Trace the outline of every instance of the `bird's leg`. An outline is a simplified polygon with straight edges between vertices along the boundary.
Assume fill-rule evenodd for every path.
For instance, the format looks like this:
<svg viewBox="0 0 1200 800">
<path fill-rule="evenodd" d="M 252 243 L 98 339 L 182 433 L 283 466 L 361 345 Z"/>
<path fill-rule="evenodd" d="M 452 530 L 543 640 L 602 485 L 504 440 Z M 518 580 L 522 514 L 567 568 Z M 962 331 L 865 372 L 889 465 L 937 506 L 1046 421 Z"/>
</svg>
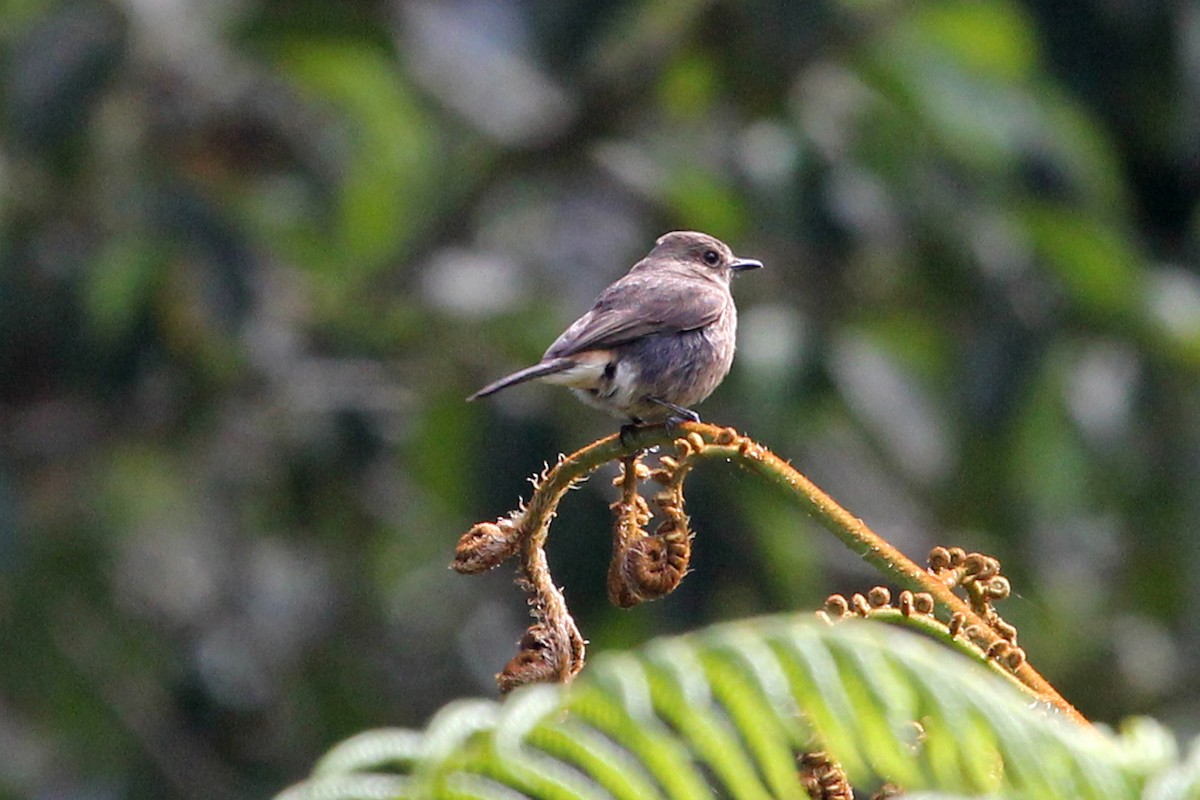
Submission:
<svg viewBox="0 0 1200 800">
<path fill-rule="evenodd" d="M 619 440 L 623 447 L 629 444 L 627 437 L 631 437 L 637 429 L 643 425 L 643 421 L 639 418 L 633 417 L 630 422 L 620 427 L 619 434 Z"/>
<path fill-rule="evenodd" d="M 689 421 L 697 423 L 702 422 L 700 416 L 694 411 L 685 407 L 654 397 L 649 397 L 648 399 L 652 402 L 662 406 L 674 412 L 672 416 L 667 418 L 666 423 L 669 426 L 675 425 L 685 421 Z"/>
</svg>

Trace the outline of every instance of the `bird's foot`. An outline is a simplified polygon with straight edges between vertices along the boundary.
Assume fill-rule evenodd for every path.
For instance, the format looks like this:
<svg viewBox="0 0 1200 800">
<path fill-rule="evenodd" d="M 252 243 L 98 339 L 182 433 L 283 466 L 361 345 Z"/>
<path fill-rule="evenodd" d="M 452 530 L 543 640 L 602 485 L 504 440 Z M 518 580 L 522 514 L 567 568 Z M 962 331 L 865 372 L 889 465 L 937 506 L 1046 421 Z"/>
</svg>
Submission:
<svg viewBox="0 0 1200 800">
<path fill-rule="evenodd" d="M 624 447 L 632 443 L 632 438 L 639 428 L 644 427 L 644 423 L 639 418 L 633 418 L 630 422 L 620 427 L 619 432 L 619 438 L 620 444 Z"/>
</svg>

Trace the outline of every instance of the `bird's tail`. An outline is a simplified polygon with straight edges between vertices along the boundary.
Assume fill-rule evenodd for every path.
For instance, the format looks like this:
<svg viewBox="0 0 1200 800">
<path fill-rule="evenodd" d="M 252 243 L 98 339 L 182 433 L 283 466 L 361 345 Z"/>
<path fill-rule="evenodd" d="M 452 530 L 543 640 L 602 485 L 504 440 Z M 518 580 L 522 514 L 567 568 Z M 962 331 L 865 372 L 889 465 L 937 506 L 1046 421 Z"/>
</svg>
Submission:
<svg viewBox="0 0 1200 800">
<path fill-rule="evenodd" d="M 504 389 L 517 384 L 565 371 L 575 365 L 575 360 L 568 358 L 558 358 L 539 363 L 518 371 L 496 381 L 484 387 L 467 398 L 468 402 L 489 396 Z"/>
</svg>

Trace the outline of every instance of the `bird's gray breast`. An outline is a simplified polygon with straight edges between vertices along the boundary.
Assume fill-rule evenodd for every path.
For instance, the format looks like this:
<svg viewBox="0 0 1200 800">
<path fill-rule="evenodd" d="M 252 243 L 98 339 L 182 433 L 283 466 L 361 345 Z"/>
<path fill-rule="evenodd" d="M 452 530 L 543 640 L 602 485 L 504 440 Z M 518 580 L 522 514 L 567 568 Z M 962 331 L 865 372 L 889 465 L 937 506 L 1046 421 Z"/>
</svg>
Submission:
<svg viewBox="0 0 1200 800">
<path fill-rule="evenodd" d="M 620 360 L 627 365 L 629 381 L 637 384 L 639 394 L 643 397 L 653 397 L 686 407 L 700 402 L 709 396 L 729 372 L 735 349 L 736 316 L 731 303 L 728 308 L 713 324 L 693 330 L 660 332 L 642 337 L 620 347 Z"/>
</svg>

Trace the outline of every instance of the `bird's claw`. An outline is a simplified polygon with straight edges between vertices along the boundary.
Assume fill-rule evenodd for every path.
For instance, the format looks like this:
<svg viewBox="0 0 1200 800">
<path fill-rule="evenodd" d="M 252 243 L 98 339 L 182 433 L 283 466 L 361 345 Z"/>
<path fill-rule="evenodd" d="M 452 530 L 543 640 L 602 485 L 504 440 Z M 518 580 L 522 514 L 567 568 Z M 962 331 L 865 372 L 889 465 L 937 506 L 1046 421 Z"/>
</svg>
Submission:
<svg viewBox="0 0 1200 800">
<path fill-rule="evenodd" d="M 702 421 L 700 417 L 695 411 L 671 402 L 657 398 L 651 397 L 651 401 L 673 412 L 665 421 L 667 426 L 670 427 L 686 422 L 698 423 Z"/>
</svg>

